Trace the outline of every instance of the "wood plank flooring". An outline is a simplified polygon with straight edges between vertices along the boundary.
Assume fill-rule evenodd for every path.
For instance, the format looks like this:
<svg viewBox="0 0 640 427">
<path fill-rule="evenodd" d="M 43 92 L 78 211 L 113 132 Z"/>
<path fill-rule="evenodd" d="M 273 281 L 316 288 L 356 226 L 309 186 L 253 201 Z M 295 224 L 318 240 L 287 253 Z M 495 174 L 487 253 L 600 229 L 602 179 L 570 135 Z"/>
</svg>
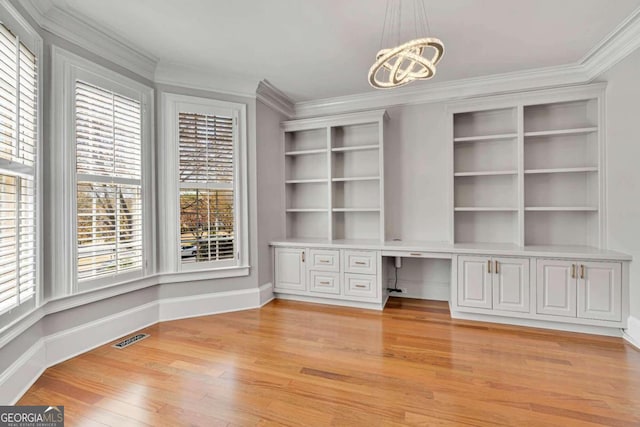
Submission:
<svg viewBox="0 0 640 427">
<path fill-rule="evenodd" d="M 152 336 L 121 351 L 106 345 L 48 369 L 18 403 L 22 405 L 65 405 L 66 426 L 247 426 L 291 425 L 388 426 L 411 425 L 440 426 L 640 426 L 640 352 L 621 339 L 452 320 L 446 303 L 392 298 L 383 313 L 278 300 L 260 309 L 161 323 L 143 330 Z"/>
</svg>

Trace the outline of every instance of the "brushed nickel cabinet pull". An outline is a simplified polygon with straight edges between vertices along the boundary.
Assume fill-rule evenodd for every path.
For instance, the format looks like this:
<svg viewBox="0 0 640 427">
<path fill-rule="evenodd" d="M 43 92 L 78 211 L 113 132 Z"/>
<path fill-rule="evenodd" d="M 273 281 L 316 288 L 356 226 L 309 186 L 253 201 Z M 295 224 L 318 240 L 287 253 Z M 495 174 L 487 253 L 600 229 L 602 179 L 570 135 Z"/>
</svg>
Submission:
<svg viewBox="0 0 640 427">
<path fill-rule="evenodd" d="M 492 271 L 491 260 L 488 260 L 487 263 L 487 271 L 489 274 L 493 272 Z"/>
<path fill-rule="evenodd" d="M 585 266 L 583 265 L 581 265 L 580 272 L 580 278 L 583 279 L 585 278 Z"/>
<path fill-rule="evenodd" d="M 305 261 L 305 253 L 306 252 L 302 251 L 301 255 L 302 259 L 303 264 Z"/>
<path fill-rule="evenodd" d="M 355 264 L 358 265 L 366 265 L 366 263 L 361 261 L 356 261 Z"/>
<path fill-rule="evenodd" d="M 366 287 L 365 285 L 357 284 L 354 286 L 357 288 L 366 288 Z"/>
<path fill-rule="evenodd" d="M 498 274 L 499 272 L 499 263 L 496 259 L 495 261 L 495 274 Z"/>
<path fill-rule="evenodd" d="M 328 263 L 331 261 L 327 260 L 325 260 L 323 259 L 318 262 L 323 263 Z"/>
<path fill-rule="evenodd" d="M 319 283 L 322 285 L 330 285 L 330 282 L 328 281 L 320 281 Z"/>
<path fill-rule="evenodd" d="M 573 264 L 571 266 L 571 278 L 576 278 L 576 266 L 577 265 Z"/>
<path fill-rule="evenodd" d="M 420 256 L 423 254 L 417 253 L 410 253 L 410 256 Z"/>
</svg>

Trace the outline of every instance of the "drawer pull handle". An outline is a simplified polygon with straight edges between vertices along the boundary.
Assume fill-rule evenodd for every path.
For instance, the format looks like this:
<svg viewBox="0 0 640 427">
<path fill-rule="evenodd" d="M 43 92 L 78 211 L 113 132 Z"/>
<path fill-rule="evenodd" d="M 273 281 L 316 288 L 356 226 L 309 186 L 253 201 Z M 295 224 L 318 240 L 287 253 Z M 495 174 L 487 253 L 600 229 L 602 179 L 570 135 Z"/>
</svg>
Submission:
<svg viewBox="0 0 640 427">
<path fill-rule="evenodd" d="M 355 287 L 358 288 L 366 288 L 366 285 L 356 284 Z"/>
<path fill-rule="evenodd" d="M 320 263 L 328 263 L 331 261 L 327 260 L 319 260 Z"/>
<path fill-rule="evenodd" d="M 301 255 L 302 259 L 303 264 L 305 261 L 305 253 L 306 252 L 302 251 Z"/>
<path fill-rule="evenodd" d="M 585 278 L 585 267 L 586 266 L 582 265 L 580 267 L 580 278 L 583 279 Z"/>
<path fill-rule="evenodd" d="M 410 256 L 422 256 L 422 254 L 420 253 L 410 253 Z"/>
<path fill-rule="evenodd" d="M 499 274 L 499 263 L 496 259 L 495 264 L 495 273 L 498 274 Z"/>
<path fill-rule="evenodd" d="M 322 285 L 330 285 L 330 282 L 328 281 L 320 281 L 319 283 Z"/>
<path fill-rule="evenodd" d="M 571 278 L 576 278 L 576 266 L 577 265 L 573 264 L 571 266 Z"/>
<path fill-rule="evenodd" d="M 487 263 L 487 272 L 490 273 L 492 272 L 492 269 L 491 260 L 488 260 Z"/>
<path fill-rule="evenodd" d="M 361 261 L 356 261 L 355 264 L 358 265 L 366 265 L 366 263 Z"/>
</svg>

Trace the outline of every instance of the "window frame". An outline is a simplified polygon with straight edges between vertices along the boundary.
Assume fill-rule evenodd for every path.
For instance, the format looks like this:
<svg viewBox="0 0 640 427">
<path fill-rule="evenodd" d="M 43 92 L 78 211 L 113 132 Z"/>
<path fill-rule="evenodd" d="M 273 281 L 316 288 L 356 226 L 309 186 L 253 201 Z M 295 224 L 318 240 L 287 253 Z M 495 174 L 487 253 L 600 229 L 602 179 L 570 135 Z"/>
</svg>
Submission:
<svg viewBox="0 0 640 427">
<path fill-rule="evenodd" d="M 33 168 L 34 203 L 34 223 L 35 231 L 34 242 L 35 246 L 34 279 L 34 293 L 33 297 L 3 312 L 0 316 L 0 328 L 42 305 L 44 294 L 42 283 L 43 251 L 42 247 L 43 223 L 42 217 L 43 197 L 42 185 L 43 163 L 43 137 L 42 133 L 43 113 L 43 61 L 43 38 L 15 8 L 8 0 L 0 0 L 0 22 L 19 38 L 20 42 L 35 55 L 37 68 L 36 77 L 37 84 L 36 117 L 36 137 L 34 142 L 35 156 Z"/>
<path fill-rule="evenodd" d="M 190 96 L 171 93 L 162 93 L 162 116 L 164 123 L 159 151 L 164 155 L 164 174 L 158 174 L 162 181 L 159 185 L 167 191 L 163 193 L 169 206 L 160 227 L 164 229 L 165 253 L 161 259 L 162 271 L 181 273 L 215 271 L 221 274 L 215 277 L 233 277 L 249 274 L 248 253 L 249 249 L 248 232 L 247 150 L 247 108 L 245 104 L 202 97 Z M 180 231 L 180 191 L 181 187 L 179 177 L 179 112 L 213 115 L 230 115 L 234 121 L 234 234 L 236 255 L 233 260 L 223 260 L 189 263 L 182 263 Z"/>
<path fill-rule="evenodd" d="M 52 198 L 52 212 L 59 215 L 54 221 L 54 243 L 56 247 L 52 262 L 53 275 L 52 292 L 54 296 L 62 296 L 99 288 L 107 287 L 142 278 L 155 273 L 155 236 L 155 198 L 153 181 L 154 167 L 152 144 L 153 140 L 153 92 L 152 88 L 53 45 L 52 50 L 52 105 L 62 106 L 52 110 L 52 163 L 54 194 Z M 142 218 L 142 268 L 131 271 L 82 281 L 78 281 L 77 250 L 77 191 L 78 175 L 76 169 L 75 108 L 75 86 L 77 81 L 82 81 L 136 100 L 140 101 L 142 118 L 141 166 Z"/>
</svg>

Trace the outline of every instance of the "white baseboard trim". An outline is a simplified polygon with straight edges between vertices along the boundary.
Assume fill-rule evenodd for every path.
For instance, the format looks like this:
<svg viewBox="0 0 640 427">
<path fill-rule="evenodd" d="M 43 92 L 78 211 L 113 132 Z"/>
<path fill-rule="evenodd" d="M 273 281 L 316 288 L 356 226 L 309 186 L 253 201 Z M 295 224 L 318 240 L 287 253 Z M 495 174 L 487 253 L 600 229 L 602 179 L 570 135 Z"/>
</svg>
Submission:
<svg viewBox="0 0 640 427">
<path fill-rule="evenodd" d="M 633 316 L 629 316 L 627 323 L 627 328 L 623 332 L 623 338 L 628 342 L 635 347 L 640 350 L 640 319 Z"/>
<path fill-rule="evenodd" d="M 35 343 L 6 369 L 0 376 L 0 401 L 2 404 L 15 405 L 22 395 L 31 387 L 44 371 L 47 367 L 46 362 L 46 352 L 44 340 L 40 339 Z"/>
<path fill-rule="evenodd" d="M 273 284 L 271 283 L 268 283 L 264 284 L 259 287 L 260 297 L 260 307 L 261 307 L 267 304 L 272 301 L 275 297 L 273 291 Z"/>
<path fill-rule="evenodd" d="M 129 334 L 152 325 L 158 322 L 158 305 L 157 300 L 144 305 L 110 315 L 88 323 L 47 336 L 44 340 L 46 352 L 46 365 L 50 367 Z"/>
<path fill-rule="evenodd" d="M 258 308 L 273 298 L 272 287 L 270 283 L 257 288 L 158 300 L 127 310 L 120 312 L 40 338 L 4 371 L 0 375 L 0 405 L 14 405 L 20 398 L 35 382 L 47 368 L 95 348 L 145 328 L 158 322 Z"/>
<path fill-rule="evenodd" d="M 502 317 L 498 316 L 454 311 L 450 306 L 451 317 L 455 319 L 468 320 L 509 325 L 523 326 L 528 327 L 560 331 L 592 334 L 617 337 L 622 337 L 621 329 L 616 328 L 555 322 L 551 321 L 509 317 Z"/>
<path fill-rule="evenodd" d="M 260 307 L 260 290 L 256 288 L 230 291 L 200 295 L 164 299 L 160 301 L 159 310 L 159 321 L 165 321 L 189 318 L 251 309 Z"/>
<path fill-rule="evenodd" d="M 355 308 L 369 309 L 381 311 L 384 309 L 384 304 L 386 304 L 386 299 L 384 299 L 384 303 L 371 303 L 355 301 L 326 298 L 311 296 L 288 294 L 276 293 L 274 297 L 281 299 L 297 301 L 320 304 L 325 304 L 335 306 L 339 306 Z"/>
</svg>

